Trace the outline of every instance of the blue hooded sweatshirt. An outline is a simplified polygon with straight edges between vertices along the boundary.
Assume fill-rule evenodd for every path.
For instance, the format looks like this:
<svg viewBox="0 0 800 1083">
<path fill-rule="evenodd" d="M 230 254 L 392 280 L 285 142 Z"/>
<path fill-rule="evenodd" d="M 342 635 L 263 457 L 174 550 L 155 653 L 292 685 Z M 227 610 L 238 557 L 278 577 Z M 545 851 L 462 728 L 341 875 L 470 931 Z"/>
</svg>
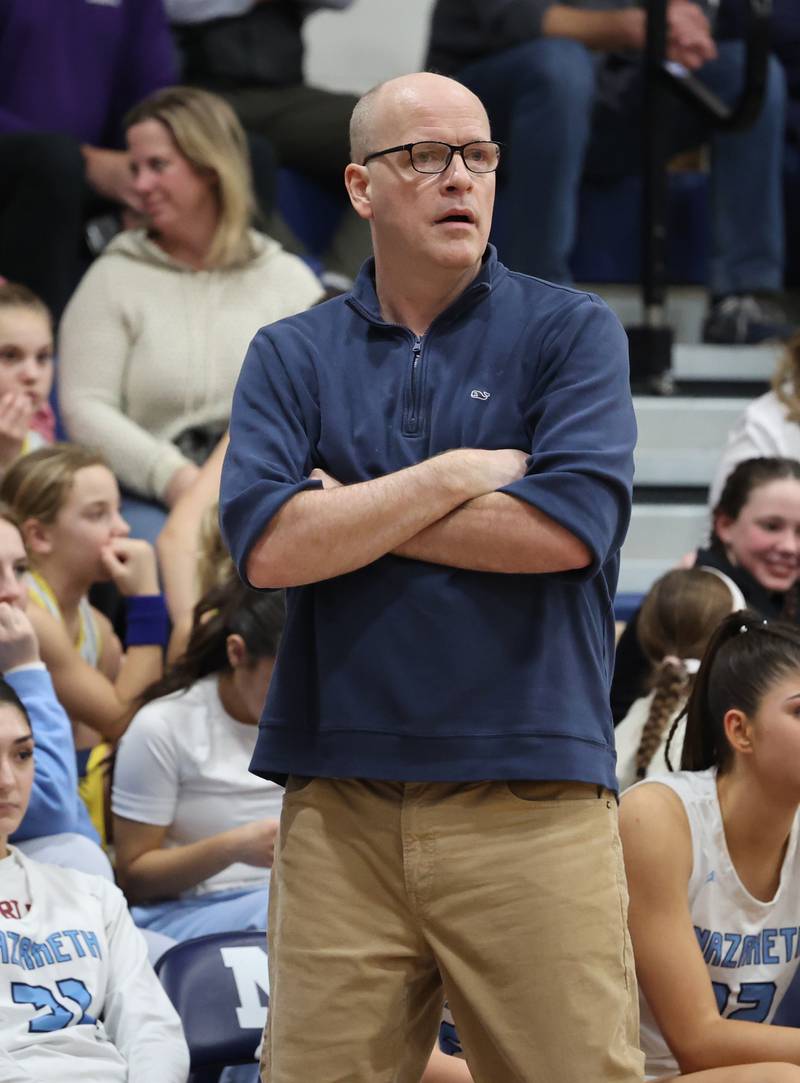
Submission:
<svg viewBox="0 0 800 1083">
<path fill-rule="evenodd" d="M 248 553 L 276 512 L 298 491 L 320 487 L 307 476 L 317 465 L 347 485 L 403 469 L 454 447 L 515 448 L 531 451 L 527 476 L 501 490 L 536 507 L 588 545 L 592 564 L 576 573 L 520 575 L 476 572 L 388 555 L 354 572 L 287 591 L 287 622 L 262 719 L 251 770 L 279 782 L 288 774 L 416 781 L 529 779 L 586 781 L 616 788 L 609 687 L 613 658 L 613 598 L 618 575 L 619 551 L 629 521 L 635 427 L 628 382 L 626 335 L 615 317 L 599 298 L 506 270 L 490 245 L 478 277 L 434 322 L 423 337 L 381 319 L 372 261 L 366 262 L 351 294 L 264 328 L 256 336 L 247 355 L 234 398 L 230 446 L 221 481 L 221 519 L 224 537 L 244 577 Z"/>
</svg>

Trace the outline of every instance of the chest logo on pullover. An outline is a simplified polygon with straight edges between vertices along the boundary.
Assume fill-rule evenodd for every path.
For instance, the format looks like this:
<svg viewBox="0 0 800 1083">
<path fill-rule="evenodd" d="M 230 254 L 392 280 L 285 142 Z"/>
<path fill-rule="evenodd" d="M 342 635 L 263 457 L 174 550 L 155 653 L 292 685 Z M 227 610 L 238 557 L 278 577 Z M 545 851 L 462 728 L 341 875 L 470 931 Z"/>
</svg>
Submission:
<svg viewBox="0 0 800 1083">
<path fill-rule="evenodd" d="M 481 389 L 473 389 L 470 394 L 470 398 L 475 400 L 484 401 L 488 400 L 491 396 L 491 392 Z"/>
</svg>

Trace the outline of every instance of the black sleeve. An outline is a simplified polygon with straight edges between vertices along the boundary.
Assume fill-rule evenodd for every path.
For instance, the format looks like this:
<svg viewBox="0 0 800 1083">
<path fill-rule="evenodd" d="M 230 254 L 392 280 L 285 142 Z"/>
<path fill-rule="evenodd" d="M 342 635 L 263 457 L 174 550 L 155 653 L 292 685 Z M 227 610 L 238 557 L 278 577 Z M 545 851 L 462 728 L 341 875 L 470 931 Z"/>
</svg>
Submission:
<svg viewBox="0 0 800 1083">
<path fill-rule="evenodd" d="M 611 705 L 613 721 L 615 726 L 625 717 L 633 702 L 647 693 L 646 684 L 650 668 L 648 660 L 639 643 L 637 629 L 639 609 L 626 625 L 617 645 L 614 671 L 611 689 Z"/>
</svg>

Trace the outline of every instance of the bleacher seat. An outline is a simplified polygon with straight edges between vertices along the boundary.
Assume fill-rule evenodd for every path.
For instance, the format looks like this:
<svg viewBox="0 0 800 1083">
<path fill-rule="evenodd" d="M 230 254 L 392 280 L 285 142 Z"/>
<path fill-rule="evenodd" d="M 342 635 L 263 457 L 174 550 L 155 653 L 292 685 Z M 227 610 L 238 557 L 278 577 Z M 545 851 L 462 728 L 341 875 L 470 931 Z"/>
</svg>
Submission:
<svg viewBox="0 0 800 1083">
<path fill-rule="evenodd" d="M 266 931 L 215 934 L 188 940 L 176 945 L 161 956 L 155 969 L 183 1024 L 191 1060 L 190 1083 L 216 1083 L 222 1068 L 231 1065 L 252 1064 L 266 1018 L 268 1002 Z"/>
</svg>

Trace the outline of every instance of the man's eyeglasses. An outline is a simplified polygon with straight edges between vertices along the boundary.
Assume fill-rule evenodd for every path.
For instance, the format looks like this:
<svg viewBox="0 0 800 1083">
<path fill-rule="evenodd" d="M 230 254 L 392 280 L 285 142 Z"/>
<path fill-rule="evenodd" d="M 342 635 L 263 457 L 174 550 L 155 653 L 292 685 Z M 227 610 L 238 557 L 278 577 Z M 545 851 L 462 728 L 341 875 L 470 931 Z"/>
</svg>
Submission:
<svg viewBox="0 0 800 1083">
<path fill-rule="evenodd" d="M 474 141 L 458 146 L 436 141 L 414 142 L 389 148 L 366 155 L 363 165 L 376 158 L 393 153 L 404 151 L 408 153 L 412 167 L 418 172 L 426 174 L 436 174 L 444 172 L 449 166 L 455 153 L 459 153 L 467 169 L 474 173 L 491 173 L 497 169 L 500 158 L 500 144 L 494 141 Z"/>
</svg>

